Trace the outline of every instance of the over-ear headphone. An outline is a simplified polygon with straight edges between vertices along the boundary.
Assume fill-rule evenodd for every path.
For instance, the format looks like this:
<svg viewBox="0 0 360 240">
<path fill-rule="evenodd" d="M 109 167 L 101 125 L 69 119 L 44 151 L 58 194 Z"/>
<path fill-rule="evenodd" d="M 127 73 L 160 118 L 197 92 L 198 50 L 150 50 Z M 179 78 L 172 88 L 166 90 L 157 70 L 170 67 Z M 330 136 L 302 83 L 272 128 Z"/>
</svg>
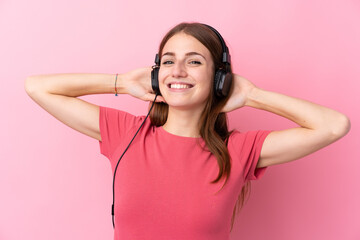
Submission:
<svg viewBox="0 0 360 240">
<path fill-rule="evenodd" d="M 232 79 L 232 75 L 230 69 L 230 55 L 227 47 L 224 40 L 218 31 L 212 27 L 203 23 L 202 25 L 206 26 L 210 29 L 217 35 L 221 42 L 223 51 L 222 58 L 222 62 L 225 65 L 225 69 L 217 69 L 214 76 L 214 91 L 216 96 L 220 97 L 224 97 L 228 95 L 231 85 Z M 161 95 L 159 84 L 158 75 L 159 77 L 160 61 L 159 54 L 156 54 L 155 59 L 155 65 L 152 66 L 151 78 L 152 88 L 157 95 Z"/>
</svg>

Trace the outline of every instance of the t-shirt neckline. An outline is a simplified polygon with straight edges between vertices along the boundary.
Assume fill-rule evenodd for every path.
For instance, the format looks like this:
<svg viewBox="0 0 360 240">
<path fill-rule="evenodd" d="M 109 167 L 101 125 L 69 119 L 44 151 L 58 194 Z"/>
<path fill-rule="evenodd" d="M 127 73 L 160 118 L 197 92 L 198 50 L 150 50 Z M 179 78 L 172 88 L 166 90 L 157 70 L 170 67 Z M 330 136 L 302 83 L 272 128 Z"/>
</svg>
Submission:
<svg viewBox="0 0 360 240">
<path fill-rule="evenodd" d="M 180 139 L 191 141 L 203 140 L 202 139 L 201 137 L 188 137 L 184 136 L 176 135 L 167 131 L 162 127 L 164 126 L 159 126 L 158 128 L 159 130 L 162 134 L 167 136 L 168 137 Z"/>
</svg>

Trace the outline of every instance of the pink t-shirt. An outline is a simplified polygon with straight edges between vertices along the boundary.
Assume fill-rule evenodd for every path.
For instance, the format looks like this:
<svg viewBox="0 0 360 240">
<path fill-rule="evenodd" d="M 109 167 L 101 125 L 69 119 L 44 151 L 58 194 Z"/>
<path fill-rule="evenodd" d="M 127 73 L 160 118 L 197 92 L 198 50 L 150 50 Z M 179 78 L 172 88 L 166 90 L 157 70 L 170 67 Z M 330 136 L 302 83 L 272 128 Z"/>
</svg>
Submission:
<svg viewBox="0 0 360 240">
<path fill-rule="evenodd" d="M 217 177 L 219 168 L 216 158 L 208 151 L 204 150 L 205 144 L 203 139 L 178 136 L 165 131 L 162 127 L 153 126 L 148 118 L 121 160 L 117 169 L 115 183 L 115 225 L 114 240 L 228 240 L 230 236 L 231 219 L 236 201 L 245 181 L 260 179 L 267 168 L 256 168 L 263 142 L 270 131 L 261 130 L 242 133 L 236 131 L 229 137 L 228 148 L 231 158 L 231 175 L 225 187 L 216 194 L 223 184 L 224 179 L 215 184 L 209 183 Z M 113 173 L 120 157 L 146 116 L 135 116 L 120 110 L 100 106 L 100 116 L 99 121 L 102 141 L 99 141 L 101 153 L 110 160 Z M 199 141 L 200 145 L 195 142 Z"/>
</svg>

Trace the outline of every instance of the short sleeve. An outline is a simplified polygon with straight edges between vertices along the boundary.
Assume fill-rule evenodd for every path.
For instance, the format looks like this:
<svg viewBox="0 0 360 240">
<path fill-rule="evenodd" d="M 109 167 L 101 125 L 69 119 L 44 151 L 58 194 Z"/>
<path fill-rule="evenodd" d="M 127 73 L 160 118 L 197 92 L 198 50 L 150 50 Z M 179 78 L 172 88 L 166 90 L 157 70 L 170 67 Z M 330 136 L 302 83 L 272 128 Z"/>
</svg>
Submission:
<svg viewBox="0 0 360 240">
<path fill-rule="evenodd" d="M 101 138 L 101 142 L 99 140 L 100 152 L 109 159 L 110 159 L 112 155 L 116 149 L 120 144 L 124 137 L 127 132 L 132 129 L 132 127 L 137 125 L 140 119 L 140 118 L 126 112 L 117 109 L 101 106 L 100 105 L 99 121 L 99 125 Z"/>
<path fill-rule="evenodd" d="M 257 130 L 255 131 L 250 131 L 241 133 L 235 130 L 229 140 L 231 140 L 229 144 L 233 149 L 237 156 L 231 156 L 234 158 L 239 160 L 241 165 L 243 168 L 243 177 L 244 181 L 253 180 L 257 180 L 261 178 L 264 174 L 267 168 L 268 167 L 256 168 L 256 167 L 259 160 L 261 151 L 264 141 L 268 135 L 272 130 Z"/>
</svg>

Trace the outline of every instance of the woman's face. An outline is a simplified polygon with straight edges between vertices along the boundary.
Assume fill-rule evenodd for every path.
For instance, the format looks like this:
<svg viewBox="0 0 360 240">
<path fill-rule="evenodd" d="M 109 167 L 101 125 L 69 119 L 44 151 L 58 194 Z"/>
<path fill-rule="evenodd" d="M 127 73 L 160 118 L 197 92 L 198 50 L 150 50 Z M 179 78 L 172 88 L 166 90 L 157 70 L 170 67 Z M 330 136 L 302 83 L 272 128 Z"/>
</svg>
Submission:
<svg viewBox="0 0 360 240">
<path fill-rule="evenodd" d="M 203 44 L 193 37 L 184 33 L 178 33 L 170 38 L 165 45 L 162 52 L 159 74 L 159 85 L 162 95 L 169 106 L 172 107 L 185 110 L 189 109 L 194 110 L 198 108 L 202 110 L 208 97 L 213 83 L 214 67 L 210 52 Z"/>
</svg>

